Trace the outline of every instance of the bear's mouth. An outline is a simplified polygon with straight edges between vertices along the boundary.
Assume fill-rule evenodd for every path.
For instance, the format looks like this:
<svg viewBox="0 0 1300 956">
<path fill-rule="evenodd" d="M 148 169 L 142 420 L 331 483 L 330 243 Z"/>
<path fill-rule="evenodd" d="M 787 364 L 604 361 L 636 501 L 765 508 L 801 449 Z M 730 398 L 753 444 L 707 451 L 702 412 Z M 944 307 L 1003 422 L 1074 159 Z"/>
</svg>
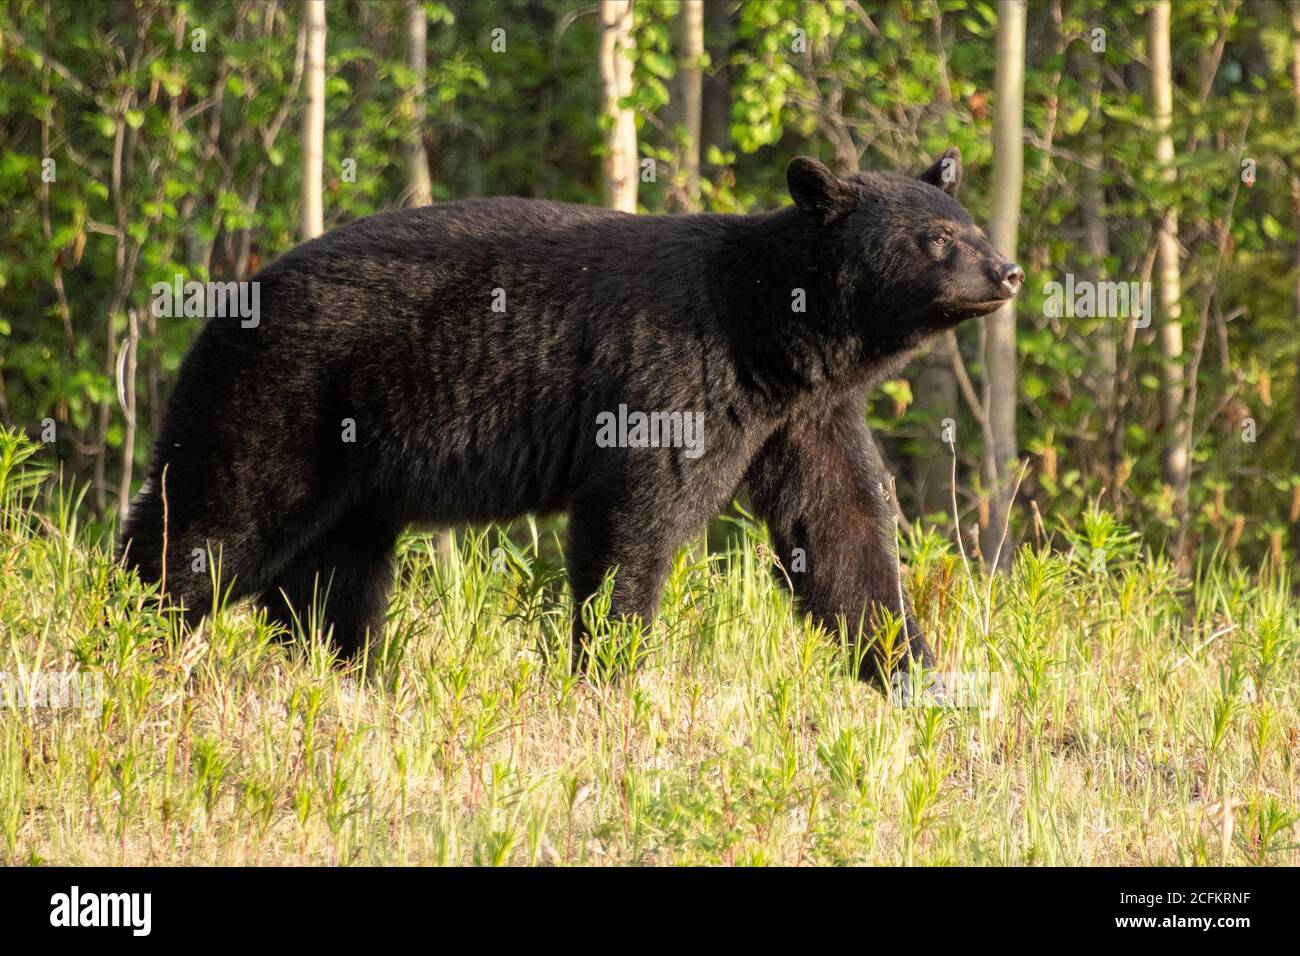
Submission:
<svg viewBox="0 0 1300 956">
<path fill-rule="evenodd" d="M 1012 300 L 1014 296 L 991 299 L 970 303 L 965 307 L 977 314 L 985 314 L 995 311 L 999 308 Z"/>
<path fill-rule="evenodd" d="M 954 305 L 947 311 L 954 317 L 969 318 L 992 313 L 1015 298 L 1014 295 L 1001 298 L 993 298 L 982 300 L 963 302 Z"/>
</svg>

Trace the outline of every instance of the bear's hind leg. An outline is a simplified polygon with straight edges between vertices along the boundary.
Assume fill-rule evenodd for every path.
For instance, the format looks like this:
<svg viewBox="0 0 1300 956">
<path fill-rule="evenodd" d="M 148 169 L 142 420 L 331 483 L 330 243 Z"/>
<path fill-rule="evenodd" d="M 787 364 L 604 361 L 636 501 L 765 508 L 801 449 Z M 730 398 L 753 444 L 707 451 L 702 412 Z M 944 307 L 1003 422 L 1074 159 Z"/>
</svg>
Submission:
<svg viewBox="0 0 1300 956">
<path fill-rule="evenodd" d="M 392 557 L 399 529 L 388 523 L 376 524 L 365 516 L 351 516 L 324 534 L 292 561 L 262 593 L 257 604 L 267 609 L 269 618 L 296 634 L 298 627 L 307 630 L 314 622 L 329 636 L 343 659 L 355 658 L 368 639 L 377 643 L 382 637 L 392 573 Z"/>
</svg>

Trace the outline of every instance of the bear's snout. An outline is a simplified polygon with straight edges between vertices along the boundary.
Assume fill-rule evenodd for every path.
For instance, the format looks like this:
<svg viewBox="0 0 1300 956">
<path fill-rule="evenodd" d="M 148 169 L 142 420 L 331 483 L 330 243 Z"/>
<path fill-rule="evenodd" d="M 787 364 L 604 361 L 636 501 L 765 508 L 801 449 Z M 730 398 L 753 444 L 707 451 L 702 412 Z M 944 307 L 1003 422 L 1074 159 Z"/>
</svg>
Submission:
<svg viewBox="0 0 1300 956">
<path fill-rule="evenodd" d="M 1012 297 L 1017 296 L 1022 287 L 1025 276 L 1023 269 L 1017 263 L 1006 263 L 1000 268 L 998 276 L 1000 286 Z"/>
</svg>

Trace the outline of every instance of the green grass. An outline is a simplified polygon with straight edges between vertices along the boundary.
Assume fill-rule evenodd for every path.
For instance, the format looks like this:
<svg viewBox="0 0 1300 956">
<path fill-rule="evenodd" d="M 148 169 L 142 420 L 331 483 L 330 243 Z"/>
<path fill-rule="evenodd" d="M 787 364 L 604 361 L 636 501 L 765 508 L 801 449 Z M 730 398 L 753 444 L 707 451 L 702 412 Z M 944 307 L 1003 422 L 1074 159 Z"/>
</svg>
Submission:
<svg viewBox="0 0 1300 956">
<path fill-rule="evenodd" d="M 553 540 L 524 524 L 512 541 L 496 530 L 462 538 L 456 555 L 441 559 L 427 536 L 405 537 L 385 642 L 363 670 L 333 666 L 318 633 L 287 645 L 245 605 L 225 608 L 196 632 L 181 632 L 146 588 L 113 566 L 110 550 L 78 528 L 76 501 L 38 482 L 40 453 L 0 431 L 0 672 L 90 670 L 103 676 L 104 709 L 8 708 L 0 712 L 0 861 L 10 863 L 125 864 L 1297 864 L 1300 610 L 1285 574 L 1248 574 L 1206 561 L 1192 586 L 1099 512 L 1050 551 L 1021 550 L 1009 579 L 987 580 L 932 534 L 907 549 L 909 586 L 946 671 L 993 672 L 1001 695 L 995 707 L 960 709 L 897 706 L 849 676 L 854 665 L 835 640 L 807 627 L 773 577 L 761 530 L 742 520 L 732 548 L 704 559 L 678 556 L 655 629 L 613 629 L 595 666 L 624 676 L 592 681 L 568 673 L 568 607 Z"/>
</svg>

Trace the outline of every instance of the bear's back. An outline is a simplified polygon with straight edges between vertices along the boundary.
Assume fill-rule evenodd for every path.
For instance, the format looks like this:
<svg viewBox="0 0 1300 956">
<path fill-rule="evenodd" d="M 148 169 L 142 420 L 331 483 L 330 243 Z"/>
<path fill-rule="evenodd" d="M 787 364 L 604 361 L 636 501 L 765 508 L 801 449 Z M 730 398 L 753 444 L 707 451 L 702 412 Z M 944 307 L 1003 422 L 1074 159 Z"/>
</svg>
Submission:
<svg viewBox="0 0 1300 956">
<path fill-rule="evenodd" d="M 461 200 L 371 215 L 342 226 L 290 250 L 252 278 L 265 280 L 287 272 L 319 272 L 323 263 L 382 255 L 396 261 L 454 255 L 468 248 L 487 244 L 560 234 L 573 235 L 576 228 L 595 223 L 635 219 L 625 214 L 592 207 L 542 200 L 502 197 Z"/>
</svg>

